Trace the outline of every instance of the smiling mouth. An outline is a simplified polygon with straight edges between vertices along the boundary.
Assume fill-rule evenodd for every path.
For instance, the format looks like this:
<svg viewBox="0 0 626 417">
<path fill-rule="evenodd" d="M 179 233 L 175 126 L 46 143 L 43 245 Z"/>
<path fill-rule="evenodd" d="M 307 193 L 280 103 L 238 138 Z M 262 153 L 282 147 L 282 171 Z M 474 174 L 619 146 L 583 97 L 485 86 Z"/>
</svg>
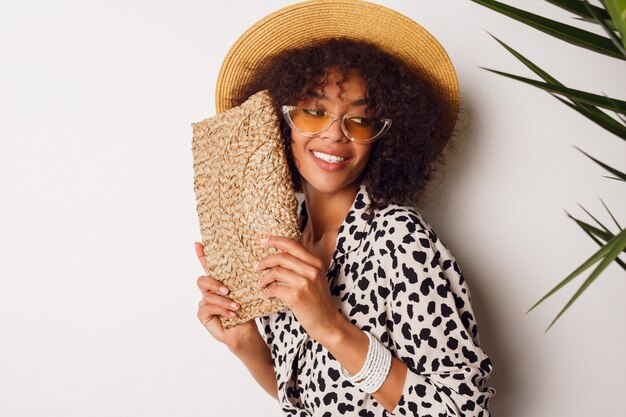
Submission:
<svg viewBox="0 0 626 417">
<path fill-rule="evenodd" d="M 345 161 L 347 158 L 342 157 L 333 155 L 331 155 L 316 151 L 312 151 L 313 154 L 318 158 L 326 162 L 333 163 L 337 163 Z"/>
</svg>

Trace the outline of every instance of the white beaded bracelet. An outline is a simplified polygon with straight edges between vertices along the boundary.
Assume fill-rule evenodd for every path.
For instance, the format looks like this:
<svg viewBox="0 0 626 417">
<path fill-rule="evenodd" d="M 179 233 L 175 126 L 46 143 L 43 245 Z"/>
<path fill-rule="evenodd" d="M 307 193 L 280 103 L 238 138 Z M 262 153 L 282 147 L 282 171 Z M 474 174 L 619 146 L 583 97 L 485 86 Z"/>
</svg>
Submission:
<svg viewBox="0 0 626 417">
<path fill-rule="evenodd" d="M 341 372 L 344 378 L 360 389 L 368 393 L 372 393 L 378 390 L 384 382 L 389 372 L 391 364 L 391 352 L 377 339 L 367 331 L 362 331 L 368 336 L 369 344 L 367 356 L 364 364 L 361 370 L 351 377 L 342 365 Z"/>
</svg>

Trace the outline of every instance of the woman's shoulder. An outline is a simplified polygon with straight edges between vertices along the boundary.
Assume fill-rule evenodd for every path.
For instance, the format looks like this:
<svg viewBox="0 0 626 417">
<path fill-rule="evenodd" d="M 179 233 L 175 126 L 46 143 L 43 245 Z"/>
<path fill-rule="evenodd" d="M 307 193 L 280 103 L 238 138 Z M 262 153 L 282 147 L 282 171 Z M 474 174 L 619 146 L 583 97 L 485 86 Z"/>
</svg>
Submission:
<svg viewBox="0 0 626 417">
<path fill-rule="evenodd" d="M 407 237 L 419 235 L 436 243 L 439 239 L 433 227 L 415 207 L 393 203 L 390 203 L 379 209 L 373 211 L 372 231 L 376 240 L 380 239 L 386 236 L 403 239 L 409 243 L 413 241 Z"/>
<path fill-rule="evenodd" d="M 437 234 L 432 226 L 416 208 L 408 206 L 395 204 L 390 204 L 375 212 L 368 236 L 369 245 L 364 245 L 364 248 L 370 256 L 376 257 L 380 260 L 391 258 L 393 266 L 400 267 L 410 265 L 417 267 L 435 267 L 438 263 L 445 272 L 450 268 L 460 275 L 461 272 L 454 255 L 448 247 Z"/>
</svg>

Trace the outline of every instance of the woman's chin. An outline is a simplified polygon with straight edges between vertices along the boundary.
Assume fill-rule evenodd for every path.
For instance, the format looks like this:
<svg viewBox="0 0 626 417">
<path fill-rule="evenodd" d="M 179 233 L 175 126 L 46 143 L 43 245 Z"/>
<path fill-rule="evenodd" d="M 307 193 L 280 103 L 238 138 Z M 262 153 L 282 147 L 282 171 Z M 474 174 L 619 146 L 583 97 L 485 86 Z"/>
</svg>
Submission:
<svg viewBox="0 0 626 417">
<path fill-rule="evenodd" d="M 302 183 L 311 190 L 315 190 L 317 192 L 325 194 L 331 194 L 339 192 L 348 188 L 353 188 L 357 186 L 358 181 L 354 180 L 337 181 L 336 179 L 330 179 L 326 181 L 319 177 L 310 181 L 305 179 Z"/>
</svg>

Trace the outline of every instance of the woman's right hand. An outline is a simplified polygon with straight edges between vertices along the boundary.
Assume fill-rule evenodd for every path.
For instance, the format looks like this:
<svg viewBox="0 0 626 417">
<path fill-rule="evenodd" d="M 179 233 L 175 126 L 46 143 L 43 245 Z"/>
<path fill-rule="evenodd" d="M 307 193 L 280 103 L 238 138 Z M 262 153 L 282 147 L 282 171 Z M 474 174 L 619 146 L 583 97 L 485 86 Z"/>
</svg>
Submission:
<svg viewBox="0 0 626 417">
<path fill-rule="evenodd" d="M 197 317 L 211 335 L 220 342 L 226 344 L 233 352 L 245 345 L 246 340 L 251 340 L 259 337 L 259 331 L 253 319 L 224 330 L 219 317 L 220 315 L 233 317 L 232 312 L 236 312 L 239 308 L 239 304 L 235 307 L 230 304 L 234 301 L 226 296 L 229 290 L 221 282 L 208 276 L 200 276 L 197 280 L 197 284 L 203 296 L 199 303 Z M 204 248 L 201 242 L 195 242 L 195 248 L 196 254 L 206 274 L 207 272 L 206 261 L 204 255 Z"/>
</svg>

